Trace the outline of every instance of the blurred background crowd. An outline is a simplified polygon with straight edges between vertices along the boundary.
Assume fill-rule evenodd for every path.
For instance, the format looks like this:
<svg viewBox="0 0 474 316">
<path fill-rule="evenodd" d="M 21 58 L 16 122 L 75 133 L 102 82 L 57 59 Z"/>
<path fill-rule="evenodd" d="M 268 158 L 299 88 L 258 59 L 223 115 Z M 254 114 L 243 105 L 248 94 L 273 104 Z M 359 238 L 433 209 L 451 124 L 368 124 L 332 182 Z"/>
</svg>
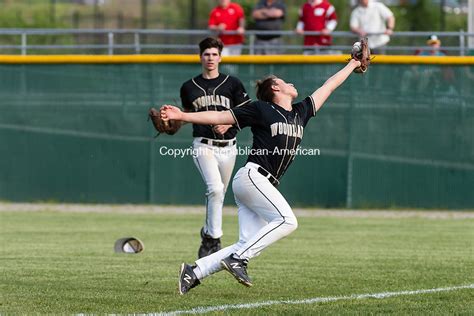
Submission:
<svg viewBox="0 0 474 316">
<path fill-rule="evenodd" d="M 102 30 L 106 29 L 177 30 L 211 30 L 222 39 L 228 48 L 225 53 L 229 55 L 249 52 L 238 45 L 251 43 L 255 54 L 274 54 L 285 53 L 285 50 L 279 50 L 280 45 L 301 45 L 303 54 L 329 54 L 338 53 L 338 45 L 350 43 L 358 36 L 369 35 L 369 41 L 376 53 L 385 53 L 385 45 L 407 45 L 415 47 L 413 52 L 428 47 L 427 37 L 438 34 L 438 41 L 444 45 L 458 45 L 460 40 L 457 36 L 445 37 L 439 36 L 440 32 L 468 32 L 469 6 L 468 0 L 233 0 L 47 0 L 0 0 L 2 7 L 0 14 L 0 29 L 87 29 Z M 185 40 L 168 37 L 142 37 L 142 42 L 161 42 L 166 43 L 187 41 L 191 44 L 195 44 L 196 40 L 189 37 Z M 395 32 L 428 32 L 420 37 L 407 36 L 399 37 L 391 35 Z M 18 39 L 8 39 L 0 34 L 0 45 L 18 41 Z M 39 43 L 48 42 L 48 37 L 34 40 Z M 347 33 L 341 37 L 340 32 L 351 32 L 354 36 L 350 39 Z M 117 43 L 126 42 L 125 38 L 116 38 Z M 58 39 L 49 38 L 50 42 L 58 43 Z M 253 31 L 263 31 L 259 34 Z M 75 40 L 82 40 L 76 36 Z"/>
</svg>

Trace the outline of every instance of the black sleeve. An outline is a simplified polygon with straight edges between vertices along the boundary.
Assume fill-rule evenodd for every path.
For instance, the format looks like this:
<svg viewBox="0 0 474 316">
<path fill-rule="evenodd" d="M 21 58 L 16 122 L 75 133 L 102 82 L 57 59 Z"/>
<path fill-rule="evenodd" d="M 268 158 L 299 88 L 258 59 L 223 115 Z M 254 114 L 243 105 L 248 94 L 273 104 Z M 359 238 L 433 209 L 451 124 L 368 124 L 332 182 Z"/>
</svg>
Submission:
<svg viewBox="0 0 474 316">
<path fill-rule="evenodd" d="M 261 113 L 258 107 L 258 103 L 259 102 L 255 101 L 236 108 L 230 109 L 230 111 L 233 116 L 235 121 L 236 121 L 235 126 L 240 130 L 244 128 L 244 127 L 256 125 L 261 121 Z"/>
<path fill-rule="evenodd" d="M 183 109 L 188 112 L 193 112 L 194 110 L 194 108 L 191 101 L 190 101 L 187 93 L 186 92 L 186 88 L 184 83 L 181 87 L 180 92 L 180 96 Z"/>
<path fill-rule="evenodd" d="M 234 107 L 238 107 L 243 105 L 247 103 L 251 100 L 246 91 L 245 88 L 240 80 L 236 78 L 234 78 L 233 90 L 232 94 Z"/>
<path fill-rule="evenodd" d="M 309 120 L 309 119 L 315 116 L 316 114 L 316 109 L 314 101 L 312 97 L 313 96 L 308 96 L 302 101 L 295 104 L 293 104 L 293 108 L 295 109 L 302 119 L 305 127 Z"/>
</svg>

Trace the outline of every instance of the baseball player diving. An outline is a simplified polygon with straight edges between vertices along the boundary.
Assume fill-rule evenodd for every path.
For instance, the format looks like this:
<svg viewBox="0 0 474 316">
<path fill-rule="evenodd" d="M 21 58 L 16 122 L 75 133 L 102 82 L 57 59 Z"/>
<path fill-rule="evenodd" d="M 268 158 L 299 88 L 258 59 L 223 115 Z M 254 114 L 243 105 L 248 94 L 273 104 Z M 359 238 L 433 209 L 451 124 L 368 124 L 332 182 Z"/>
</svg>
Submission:
<svg viewBox="0 0 474 316">
<path fill-rule="evenodd" d="M 201 245 L 198 251 L 198 257 L 202 258 L 221 249 L 220 239 L 223 234 L 222 227 L 222 209 L 225 195 L 234 166 L 236 157 L 236 135 L 238 131 L 237 127 L 230 124 L 213 124 L 193 124 L 193 160 L 202 177 L 206 187 L 206 215 L 204 224 L 201 230 Z M 180 89 L 181 102 L 185 112 L 196 112 L 206 115 L 212 111 L 227 111 L 248 103 L 250 99 L 241 81 L 235 77 L 218 72 L 223 45 L 220 39 L 209 37 L 199 43 L 202 70 L 201 74 L 185 82 Z"/>
<path fill-rule="evenodd" d="M 247 266 L 249 261 L 260 254 L 263 250 L 278 240 L 288 235 L 297 228 L 297 220 L 290 206 L 277 188 L 281 178 L 295 158 L 294 151 L 302 140 L 304 129 L 310 119 L 314 117 L 333 91 L 337 88 L 355 71 L 363 65 L 353 56 L 346 66 L 331 77 L 319 88 L 301 102 L 293 103 L 299 94 L 294 86 L 275 76 L 271 76 L 257 82 L 257 101 L 225 111 L 199 113 L 183 113 L 179 108 L 165 104 L 160 111 L 162 120 L 179 120 L 199 125 L 233 125 L 240 129 L 251 126 L 253 136 L 253 146 L 245 166 L 239 169 L 233 180 L 233 189 L 236 203 L 238 207 L 239 227 L 239 238 L 237 242 L 210 255 L 197 260 L 194 265 L 183 263 L 180 268 L 178 287 L 180 294 L 184 294 L 201 283 L 203 279 L 214 273 L 224 269 L 231 273 L 241 284 L 249 287 L 253 284 L 247 273 Z"/>
</svg>

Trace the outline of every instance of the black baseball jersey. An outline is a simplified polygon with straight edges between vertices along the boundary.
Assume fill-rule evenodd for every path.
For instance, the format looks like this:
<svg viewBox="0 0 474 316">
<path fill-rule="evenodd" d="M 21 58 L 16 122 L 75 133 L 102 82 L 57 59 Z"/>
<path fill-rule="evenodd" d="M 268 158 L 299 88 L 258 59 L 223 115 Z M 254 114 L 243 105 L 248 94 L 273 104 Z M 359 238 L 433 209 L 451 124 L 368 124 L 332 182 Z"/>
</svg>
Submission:
<svg viewBox="0 0 474 316">
<path fill-rule="evenodd" d="M 264 168 L 279 180 L 294 159 L 297 147 L 301 143 L 304 128 L 307 124 L 310 118 L 316 115 L 316 108 L 313 98 L 310 96 L 301 101 L 292 105 L 293 109 L 289 112 L 276 104 L 262 101 L 255 101 L 248 104 L 231 110 L 236 122 L 236 126 L 241 129 L 250 125 L 253 135 L 253 144 L 247 161 L 255 163 Z"/>
<path fill-rule="evenodd" d="M 222 111 L 229 110 L 247 103 L 250 99 L 241 81 L 233 76 L 223 74 L 219 74 L 218 78 L 210 79 L 206 79 L 201 75 L 193 78 L 182 85 L 180 92 L 182 104 L 185 111 L 191 112 L 212 111 Z M 231 139 L 235 137 L 238 130 L 233 126 L 223 135 L 215 133 L 211 125 L 201 125 L 193 124 L 193 137 L 204 137 L 214 139 Z"/>
</svg>

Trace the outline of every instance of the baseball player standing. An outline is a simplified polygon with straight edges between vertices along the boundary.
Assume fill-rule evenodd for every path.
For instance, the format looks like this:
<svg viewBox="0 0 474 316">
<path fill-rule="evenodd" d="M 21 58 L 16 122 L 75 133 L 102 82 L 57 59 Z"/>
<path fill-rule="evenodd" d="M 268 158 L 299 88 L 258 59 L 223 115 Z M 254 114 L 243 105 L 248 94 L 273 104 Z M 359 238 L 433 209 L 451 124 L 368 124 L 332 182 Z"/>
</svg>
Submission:
<svg viewBox="0 0 474 316">
<path fill-rule="evenodd" d="M 225 195 L 234 166 L 236 157 L 236 140 L 237 128 L 229 124 L 223 124 L 201 125 L 193 124 L 193 159 L 206 185 L 206 217 L 201 233 L 202 242 L 198 252 L 199 259 L 221 249 L 220 238 L 223 234 L 222 227 L 222 209 Z M 241 81 L 233 76 L 219 73 L 219 66 L 223 44 L 219 39 L 208 37 L 199 43 L 202 70 L 201 74 L 185 82 L 182 86 L 180 92 L 183 107 L 186 112 L 197 112 L 218 111 L 226 111 L 242 105 L 248 103 L 250 99 Z"/>
<path fill-rule="evenodd" d="M 184 294 L 199 284 L 202 279 L 223 269 L 229 271 L 238 281 L 246 286 L 252 286 L 252 282 L 247 273 L 247 265 L 249 260 L 259 255 L 264 249 L 280 239 L 288 235 L 297 228 L 297 220 L 290 206 L 277 188 L 281 178 L 295 157 L 295 152 L 302 139 L 304 129 L 310 118 L 314 116 L 334 90 L 342 84 L 361 63 L 353 58 L 346 66 L 330 78 L 319 88 L 301 102 L 292 104 L 298 94 L 294 86 L 275 76 L 268 77 L 257 83 L 257 101 L 227 111 L 199 113 L 183 113 L 178 108 L 168 105 L 163 106 L 161 110 L 161 119 L 172 119 L 199 124 L 235 124 L 239 129 L 250 126 L 253 134 L 253 146 L 245 166 L 238 171 L 233 180 L 233 188 L 239 216 L 239 238 L 238 242 L 204 258 L 197 260 L 194 266 L 183 263 L 180 268 L 179 283 L 179 293 Z"/>
</svg>

